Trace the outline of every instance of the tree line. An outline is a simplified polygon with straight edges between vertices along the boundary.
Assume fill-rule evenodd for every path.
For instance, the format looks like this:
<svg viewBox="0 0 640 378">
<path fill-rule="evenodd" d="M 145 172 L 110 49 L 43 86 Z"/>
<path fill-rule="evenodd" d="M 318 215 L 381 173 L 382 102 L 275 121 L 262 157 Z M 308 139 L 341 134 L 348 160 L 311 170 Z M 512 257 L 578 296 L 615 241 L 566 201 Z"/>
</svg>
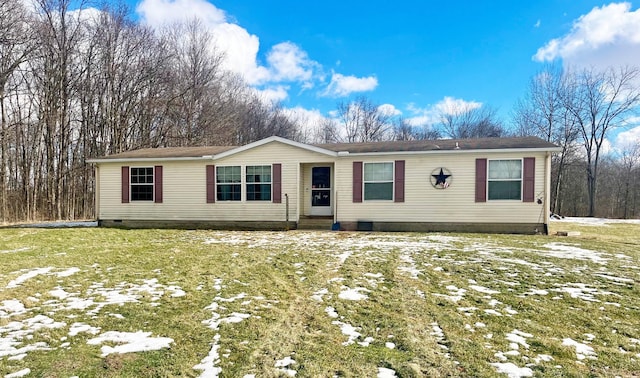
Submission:
<svg viewBox="0 0 640 378">
<path fill-rule="evenodd" d="M 631 66 L 604 71 L 564 71 L 550 66 L 534 77 L 515 111 L 511 128 L 498 118 L 496 110 L 486 106 L 459 105 L 441 111 L 434 119 L 419 126 L 364 97 L 337 103 L 335 116 L 315 125 L 304 125 L 304 120 L 291 118 L 281 105 L 267 102 L 238 76 L 222 68 L 225 55 L 214 49 L 209 31 L 197 20 L 169 25 L 158 31 L 131 20 L 125 7 L 107 6 L 100 10 L 70 10 L 72 0 L 35 0 L 36 10 L 27 10 L 19 0 L 0 0 L 0 223 L 44 219 L 91 219 L 94 215 L 94 172 L 85 159 L 146 147 L 216 145 L 241 145 L 273 135 L 308 143 L 353 142 L 536 135 L 563 147 L 552 160 L 552 211 L 562 214 L 619 217 L 638 217 L 640 212 L 640 146 L 631 144 L 616 156 L 606 153 L 606 139 L 614 129 L 625 126 L 640 104 L 639 71 Z"/>
<path fill-rule="evenodd" d="M 26 10 L 21 1 L 0 0 L 0 222 L 41 219 L 93 218 L 93 168 L 84 163 L 86 159 L 143 147 L 202 145 L 237 145 L 274 135 L 297 139 L 300 128 L 286 117 L 280 106 L 268 104 L 239 77 L 221 69 L 223 53 L 211 49 L 211 36 L 198 20 L 155 30 L 130 20 L 124 7 L 107 7 L 99 11 L 71 11 L 71 0 L 35 0 L 36 10 Z"/>
</svg>

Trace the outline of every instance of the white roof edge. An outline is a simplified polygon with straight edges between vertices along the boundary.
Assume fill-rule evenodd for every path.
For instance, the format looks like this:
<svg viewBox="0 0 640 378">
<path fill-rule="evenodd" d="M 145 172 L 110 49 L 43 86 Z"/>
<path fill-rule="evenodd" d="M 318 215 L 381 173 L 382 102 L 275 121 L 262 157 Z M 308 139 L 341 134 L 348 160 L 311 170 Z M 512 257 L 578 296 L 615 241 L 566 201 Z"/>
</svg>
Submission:
<svg viewBox="0 0 640 378">
<path fill-rule="evenodd" d="M 563 150 L 559 147 L 543 148 L 515 148 L 475 149 L 465 150 L 461 149 L 410 151 L 367 152 L 355 152 L 341 151 L 337 152 L 276 136 L 272 136 L 214 155 L 207 155 L 196 157 L 160 157 L 138 158 L 105 158 L 87 159 L 86 163 L 112 163 L 135 162 L 172 161 L 183 161 L 216 160 L 229 156 L 257 147 L 273 142 L 278 142 L 295 147 L 333 157 L 389 155 L 407 155 L 430 154 L 482 153 L 494 153 L 498 152 L 502 153 L 525 152 L 560 152 Z"/>
<path fill-rule="evenodd" d="M 464 150 L 460 149 L 442 150 L 412 151 L 399 151 L 377 152 L 372 152 L 350 153 L 346 156 L 362 156 L 385 155 L 407 155 L 430 154 L 447 154 L 470 153 L 495 153 L 497 152 L 502 153 L 525 152 L 560 152 L 562 148 L 556 147 L 558 148 L 513 148 L 503 149 L 499 148 L 493 149 L 478 149 Z"/>
<path fill-rule="evenodd" d="M 200 157 L 166 157 L 144 158 L 130 158 L 96 159 L 87 159 L 86 162 L 89 163 L 111 163 L 134 162 L 142 162 L 165 161 L 189 161 L 206 160 L 210 160 L 212 156 L 204 156 Z"/>
<path fill-rule="evenodd" d="M 216 160 L 239 153 L 257 147 L 273 142 L 278 142 L 289 145 L 295 147 L 322 154 L 329 156 L 337 156 L 337 153 L 333 151 L 317 147 L 307 144 L 290 140 L 282 137 L 275 136 L 271 136 L 245 145 L 214 155 L 212 159 Z"/>
</svg>

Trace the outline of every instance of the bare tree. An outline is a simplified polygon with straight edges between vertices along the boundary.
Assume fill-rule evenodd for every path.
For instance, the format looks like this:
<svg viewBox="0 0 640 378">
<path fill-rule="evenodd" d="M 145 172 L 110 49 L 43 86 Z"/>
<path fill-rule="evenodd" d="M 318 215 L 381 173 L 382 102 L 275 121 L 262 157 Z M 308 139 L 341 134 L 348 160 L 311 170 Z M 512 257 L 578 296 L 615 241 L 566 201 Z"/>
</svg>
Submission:
<svg viewBox="0 0 640 378">
<path fill-rule="evenodd" d="M 440 128 L 445 136 L 456 139 L 462 139 L 505 136 L 507 133 L 505 129 L 497 118 L 495 109 L 488 107 L 474 107 L 470 105 L 460 107 L 451 109 L 447 109 L 440 114 Z"/>
<path fill-rule="evenodd" d="M 365 97 L 359 97 L 353 101 L 339 103 L 337 109 L 339 121 L 345 129 L 346 141 L 350 143 L 357 142 L 369 142 L 387 140 L 393 137 L 388 133 L 392 128 L 390 115 L 380 110 L 378 106 Z"/>
<path fill-rule="evenodd" d="M 315 132 L 312 139 L 313 143 L 323 144 L 328 143 L 337 143 L 342 140 L 338 134 L 338 127 L 337 123 L 334 119 L 328 118 L 324 118 L 320 123 L 315 130 Z"/>
<path fill-rule="evenodd" d="M 531 79 L 525 97 L 518 102 L 515 112 L 515 122 L 519 135 L 534 135 L 557 144 L 562 148 L 562 152 L 552 157 L 552 184 L 553 188 L 552 192 L 551 211 L 555 213 L 561 213 L 560 191 L 567 163 L 573 158 L 575 158 L 576 142 L 579 136 L 579 130 L 576 119 L 570 111 L 566 108 L 564 99 L 569 97 L 571 88 L 567 84 L 567 78 L 560 66 L 551 66 L 546 68 Z"/>
<path fill-rule="evenodd" d="M 402 118 L 398 118 L 393 121 L 393 139 L 400 141 L 412 140 L 417 139 L 416 134 L 414 128 L 406 119 Z"/>
<path fill-rule="evenodd" d="M 611 68 L 605 71 L 585 70 L 578 74 L 573 74 L 567 95 L 563 99 L 564 105 L 575 119 L 578 125 L 586 155 L 587 163 L 586 167 L 587 181 L 587 188 L 589 204 L 588 215 L 595 216 L 596 210 L 596 203 L 598 167 L 606 137 L 612 129 L 625 125 L 627 120 L 637 109 L 640 104 L 640 88 L 637 83 L 640 78 L 640 69 L 633 67 L 622 67 L 617 69 Z"/>
<path fill-rule="evenodd" d="M 5 106 L 6 88 L 12 75 L 28 58 L 34 46 L 31 30 L 28 25 L 28 15 L 21 2 L 13 0 L 0 0 L 0 221 L 4 222 L 8 219 L 7 210 L 7 202 L 8 192 L 7 188 L 8 164 L 7 148 L 11 148 L 7 142 L 9 129 L 7 110 Z"/>
<path fill-rule="evenodd" d="M 622 210 L 620 216 L 625 219 L 636 216 L 637 212 L 638 200 L 640 196 L 640 141 L 626 146 L 622 152 L 618 163 L 620 168 L 618 175 L 622 182 L 620 186 L 621 194 L 618 201 L 618 208 Z"/>
<path fill-rule="evenodd" d="M 394 140 L 433 140 L 441 138 L 440 130 L 429 125 L 419 125 L 415 126 L 410 124 L 405 118 L 400 117 L 393 120 L 393 128 Z"/>
<path fill-rule="evenodd" d="M 220 90 L 219 81 L 222 75 L 220 66 L 224 56 L 214 46 L 212 36 L 199 19 L 193 19 L 189 21 L 174 24 L 164 30 L 164 35 L 171 57 L 170 64 L 173 69 L 170 71 L 172 92 L 171 100 L 167 115 L 170 119 L 172 131 L 170 145 L 195 145 L 215 141 L 215 115 L 209 111 L 217 108 L 215 92 Z"/>
</svg>

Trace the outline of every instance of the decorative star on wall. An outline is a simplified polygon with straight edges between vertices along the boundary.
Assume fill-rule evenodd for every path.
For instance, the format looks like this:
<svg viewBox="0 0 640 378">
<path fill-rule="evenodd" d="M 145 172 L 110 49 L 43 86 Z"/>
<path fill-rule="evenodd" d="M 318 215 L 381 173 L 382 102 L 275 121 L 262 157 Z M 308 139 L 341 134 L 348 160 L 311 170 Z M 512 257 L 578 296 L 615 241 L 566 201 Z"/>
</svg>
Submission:
<svg viewBox="0 0 640 378">
<path fill-rule="evenodd" d="M 449 171 L 444 168 L 440 168 L 433 171 L 431 175 L 432 179 L 431 180 L 432 184 L 435 188 L 442 189 L 446 189 L 450 184 L 450 179 L 452 176 Z"/>
</svg>

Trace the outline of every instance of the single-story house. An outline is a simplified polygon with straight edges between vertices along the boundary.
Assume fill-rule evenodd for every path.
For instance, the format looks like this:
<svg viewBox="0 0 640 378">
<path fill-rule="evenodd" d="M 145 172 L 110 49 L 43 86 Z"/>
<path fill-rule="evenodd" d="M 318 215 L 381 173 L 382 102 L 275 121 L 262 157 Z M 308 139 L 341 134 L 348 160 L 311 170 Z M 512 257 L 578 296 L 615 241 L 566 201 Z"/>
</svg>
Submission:
<svg viewBox="0 0 640 378">
<path fill-rule="evenodd" d="M 559 150 L 556 145 L 535 137 L 402 141 L 362 143 L 305 144 L 278 137 L 270 137 L 242 146 L 180 147 L 142 149 L 91 159 L 96 171 L 96 215 L 101 225 L 128 227 L 177 227 L 247 229 L 281 229 L 315 227 L 349 230 L 501 232 L 516 233 L 547 233 L 549 214 L 551 154 Z"/>
</svg>

